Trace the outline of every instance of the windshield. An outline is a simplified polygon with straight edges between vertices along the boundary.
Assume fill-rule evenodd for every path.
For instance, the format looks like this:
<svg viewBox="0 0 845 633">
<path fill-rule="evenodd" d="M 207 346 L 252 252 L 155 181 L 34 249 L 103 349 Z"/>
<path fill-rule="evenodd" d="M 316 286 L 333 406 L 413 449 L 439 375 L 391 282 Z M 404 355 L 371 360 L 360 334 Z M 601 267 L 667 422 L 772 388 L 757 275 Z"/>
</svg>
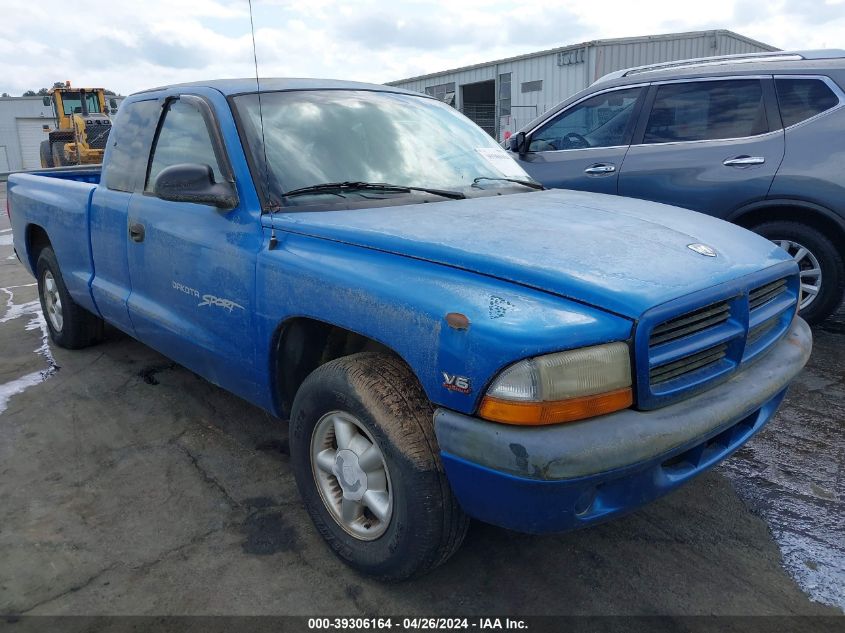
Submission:
<svg viewBox="0 0 845 633">
<path fill-rule="evenodd" d="M 509 187 L 525 188 L 503 180 L 477 180 L 481 178 L 532 180 L 518 164 L 486 133 L 454 109 L 430 98 L 384 92 L 340 90 L 261 93 L 266 147 L 270 203 L 279 203 L 283 193 L 326 183 L 352 182 L 387 183 L 394 185 L 458 191 L 471 195 L 473 190 Z M 257 94 L 237 96 L 234 101 L 245 135 L 245 143 L 256 168 L 256 179 L 264 180 L 262 141 Z M 312 195 L 284 198 L 284 206 L 313 203 Z M 266 190 L 265 182 L 258 182 L 259 191 Z M 374 196 L 374 191 L 364 191 L 359 195 Z M 332 194 L 314 193 L 325 197 Z"/>
</svg>

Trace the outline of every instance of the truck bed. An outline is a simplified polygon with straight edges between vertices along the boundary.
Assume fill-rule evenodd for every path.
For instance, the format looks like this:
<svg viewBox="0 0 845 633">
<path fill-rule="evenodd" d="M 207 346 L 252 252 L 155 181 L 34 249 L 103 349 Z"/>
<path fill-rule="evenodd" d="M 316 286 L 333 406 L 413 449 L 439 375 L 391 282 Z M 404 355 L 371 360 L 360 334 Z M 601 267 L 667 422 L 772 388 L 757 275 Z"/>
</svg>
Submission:
<svg viewBox="0 0 845 633">
<path fill-rule="evenodd" d="M 40 238 L 30 227 L 34 225 L 48 235 L 60 263 L 69 294 L 82 306 L 96 313 L 89 286 L 94 272 L 89 229 L 91 199 L 99 184 L 101 171 L 99 165 L 84 169 L 62 170 L 46 170 L 42 172 L 18 173 L 10 175 L 8 187 L 15 250 L 24 265 L 35 275 L 36 264 L 30 252 L 32 243 Z"/>
</svg>

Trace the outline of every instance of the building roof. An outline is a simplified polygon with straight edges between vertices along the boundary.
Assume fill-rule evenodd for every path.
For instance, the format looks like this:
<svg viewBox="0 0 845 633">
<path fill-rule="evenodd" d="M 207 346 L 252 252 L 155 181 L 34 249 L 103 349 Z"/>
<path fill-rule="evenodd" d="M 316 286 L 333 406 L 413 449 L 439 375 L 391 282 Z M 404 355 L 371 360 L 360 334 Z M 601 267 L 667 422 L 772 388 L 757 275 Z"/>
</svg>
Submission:
<svg viewBox="0 0 845 633">
<path fill-rule="evenodd" d="M 441 71 L 388 82 L 384 85 L 394 86 L 408 82 L 422 80 L 484 67 L 550 55 L 572 50 L 607 45 L 645 43 L 655 41 L 670 40 L 695 37 L 722 35 L 728 36 L 760 48 L 765 51 L 779 51 L 780 49 L 725 29 L 697 31 L 643 36 L 593 40 L 500 59 Z"/>
</svg>

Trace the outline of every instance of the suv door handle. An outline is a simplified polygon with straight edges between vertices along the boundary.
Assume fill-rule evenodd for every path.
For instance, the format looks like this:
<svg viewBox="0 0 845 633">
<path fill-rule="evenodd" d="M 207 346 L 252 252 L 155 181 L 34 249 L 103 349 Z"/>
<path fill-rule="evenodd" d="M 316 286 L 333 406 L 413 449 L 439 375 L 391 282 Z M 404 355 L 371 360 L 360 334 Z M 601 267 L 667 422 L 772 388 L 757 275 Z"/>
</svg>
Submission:
<svg viewBox="0 0 845 633">
<path fill-rule="evenodd" d="M 145 225 L 135 222 L 129 224 L 129 235 L 132 240 L 136 242 L 143 242 L 145 235 Z"/>
<path fill-rule="evenodd" d="M 739 167 L 764 164 L 765 162 L 765 158 L 761 156 L 750 156 L 744 155 L 722 161 L 724 166 Z"/>
<path fill-rule="evenodd" d="M 590 166 L 585 169 L 584 173 L 591 175 L 600 175 L 612 173 L 616 171 L 616 167 L 612 164 L 601 163 L 597 163 Z"/>
</svg>

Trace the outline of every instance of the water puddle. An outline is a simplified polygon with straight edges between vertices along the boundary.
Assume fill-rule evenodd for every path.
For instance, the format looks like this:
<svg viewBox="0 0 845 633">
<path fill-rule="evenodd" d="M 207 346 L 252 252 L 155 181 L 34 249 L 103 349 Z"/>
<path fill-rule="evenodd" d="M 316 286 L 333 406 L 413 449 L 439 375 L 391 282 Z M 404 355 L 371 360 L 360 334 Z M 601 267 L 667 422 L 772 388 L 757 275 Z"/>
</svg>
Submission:
<svg viewBox="0 0 845 633">
<path fill-rule="evenodd" d="M 43 358 L 47 364 L 47 368 L 30 373 L 0 385 L 0 415 L 6 410 L 10 398 L 46 380 L 58 370 L 49 345 L 49 331 L 38 299 L 21 303 L 15 303 L 15 289 L 34 287 L 36 283 L 27 284 L 0 288 L 0 292 L 6 294 L 6 310 L 0 321 L 0 325 L 24 317 L 29 316 L 25 326 L 26 331 L 40 330 L 41 345 L 32 351 Z"/>
<path fill-rule="evenodd" d="M 752 510 L 764 519 L 781 551 L 784 567 L 809 597 L 815 601 L 845 609 L 845 531 L 843 527 L 843 503 L 845 499 L 845 480 L 842 473 L 842 461 L 845 456 L 845 439 L 840 421 L 787 404 L 788 411 L 777 416 L 765 430 L 721 466 L 720 470 L 729 477 L 740 495 Z"/>
</svg>

